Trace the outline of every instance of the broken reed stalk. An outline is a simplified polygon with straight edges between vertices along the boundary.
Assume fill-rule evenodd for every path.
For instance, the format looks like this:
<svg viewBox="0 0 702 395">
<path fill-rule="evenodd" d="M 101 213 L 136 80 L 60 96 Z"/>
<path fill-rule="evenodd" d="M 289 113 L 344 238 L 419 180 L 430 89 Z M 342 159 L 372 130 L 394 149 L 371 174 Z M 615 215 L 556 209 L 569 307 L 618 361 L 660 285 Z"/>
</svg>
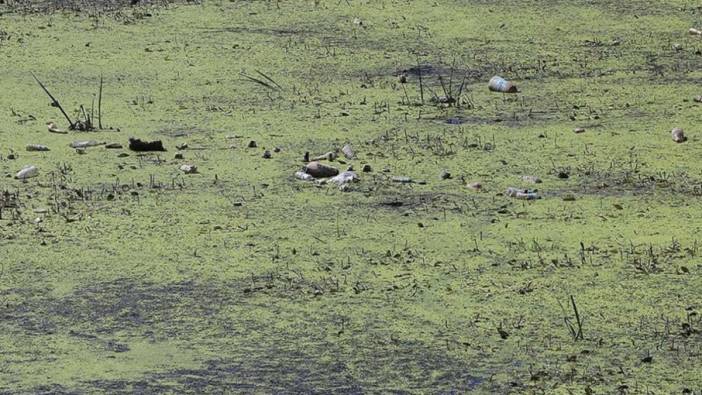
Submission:
<svg viewBox="0 0 702 395">
<path fill-rule="evenodd" d="M 70 118 L 64 110 L 58 101 L 48 90 L 40 80 L 36 76 L 33 72 L 30 72 L 33 77 L 40 86 L 49 97 L 52 101 L 52 106 L 58 108 L 67 120 L 69 123 L 69 129 L 73 129 L 75 126 L 74 122 Z"/>
<path fill-rule="evenodd" d="M 580 316 L 574 297 L 571 294 L 570 298 L 571 304 L 575 315 L 576 325 L 574 326 L 571 322 L 571 318 L 567 316 L 564 308 L 560 301 L 558 301 L 559 305 L 562 309 L 564 322 L 570 333 L 574 341 L 583 340 L 584 338 L 582 327 L 583 322 Z"/>
<path fill-rule="evenodd" d="M 421 65 L 418 58 L 417 60 L 417 66 L 419 83 L 420 93 L 420 98 L 422 105 L 424 104 L 423 85 L 421 66 Z"/>
<path fill-rule="evenodd" d="M 100 129 L 104 128 L 102 126 L 101 105 L 102 92 L 103 82 L 103 76 L 101 72 L 99 89 L 98 102 L 98 128 Z"/>
</svg>

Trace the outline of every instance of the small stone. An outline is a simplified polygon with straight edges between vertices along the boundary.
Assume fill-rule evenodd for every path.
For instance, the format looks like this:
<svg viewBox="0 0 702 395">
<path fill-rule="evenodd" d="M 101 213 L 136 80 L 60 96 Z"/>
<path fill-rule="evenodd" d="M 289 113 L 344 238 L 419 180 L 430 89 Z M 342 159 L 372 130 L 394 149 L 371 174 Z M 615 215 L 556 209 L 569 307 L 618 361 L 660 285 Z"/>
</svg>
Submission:
<svg viewBox="0 0 702 395">
<path fill-rule="evenodd" d="M 683 46 L 681 44 L 677 43 L 676 43 L 672 45 L 672 47 L 675 51 L 679 51 L 683 50 Z"/>
<path fill-rule="evenodd" d="M 574 133 L 578 134 L 586 132 L 584 131 L 586 130 L 582 127 L 578 127 L 573 130 L 574 132 Z"/>
<path fill-rule="evenodd" d="M 347 171 L 354 171 L 353 165 L 351 165 L 347 166 L 346 172 Z"/>
<path fill-rule="evenodd" d="M 403 73 L 404 74 L 400 74 L 398 78 L 399 82 L 399 83 L 403 84 L 407 83 L 407 75 Z"/>
<path fill-rule="evenodd" d="M 80 147 L 75 149 L 76 153 L 81 155 L 86 153 L 86 149 L 84 147 Z"/>
<path fill-rule="evenodd" d="M 116 156 L 120 158 L 129 157 L 129 154 L 125 152 L 123 152 L 119 154 Z"/>
<path fill-rule="evenodd" d="M 188 144 L 186 143 L 183 143 L 176 145 L 176 149 L 180 150 L 184 150 L 188 148 Z"/>
<path fill-rule="evenodd" d="M 180 166 L 180 170 L 184 172 L 186 174 L 193 174 L 197 173 L 197 167 L 194 165 L 186 164 L 184 164 Z"/>
<path fill-rule="evenodd" d="M 569 173 L 564 171 L 559 171 L 557 175 L 558 178 L 563 179 L 568 179 L 569 177 Z"/>
<path fill-rule="evenodd" d="M 29 151 L 48 151 L 50 150 L 47 146 L 39 144 L 30 144 L 26 146 L 26 150 Z"/>
<path fill-rule="evenodd" d="M 671 133 L 673 141 L 677 143 L 681 143 L 686 141 L 687 140 L 686 136 L 685 136 L 682 128 L 681 128 L 675 127 L 677 128 L 672 129 Z"/>
<path fill-rule="evenodd" d="M 265 150 L 262 156 L 265 159 L 270 159 L 272 156 L 271 152 L 269 150 Z"/>
<path fill-rule="evenodd" d="M 440 178 L 443 180 L 451 179 L 452 177 L 451 173 L 446 170 L 443 170 L 440 175 Z"/>
<path fill-rule="evenodd" d="M 314 177 L 312 175 L 308 174 L 303 171 L 298 171 L 295 173 L 295 177 L 298 179 L 305 181 L 313 181 L 314 179 Z"/>
<path fill-rule="evenodd" d="M 184 155 L 181 153 L 179 152 L 174 155 L 174 159 L 182 159 L 180 160 L 184 159 Z"/>
<path fill-rule="evenodd" d="M 281 152 L 281 148 L 279 147 L 275 147 L 273 151 L 276 153 L 277 153 Z"/>
<path fill-rule="evenodd" d="M 367 173 L 372 172 L 372 168 L 370 164 L 365 164 L 362 169 L 362 173 L 363 172 Z"/>
<path fill-rule="evenodd" d="M 304 157 L 303 155 L 303 160 L 305 163 L 310 162 L 310 156 L 309 152 L 305 152 Z"/>
<path fill-rule="evenodd" d="M 698 103 L 702 103 L 702 95 L 698 96 L 697 96 L 693 98 L 693 102 L 694 101 Z"/>
<path fill-rule="evenodd" d="M 248 144 L 248 147 L 251 148 L 256 148 L 257 146 L 257 144 L 255 140 L 251 140 Z"/>
<path fill-rule="evenodd" d="M 13 153 L 11 153 L 7 155 L 7 159 L 12 160 L 13 160 L 17 159 L 17 155 Z"/>
<path fill-rule="evenodd" d="M 107 149 L 121 149 L 123 148 L 122 144 L 118 143 L 109 143 L 105 145 L 106 150 Z"/>
<path fill-rule="evenodd" d="M 335 176 L 339 174 L 339 170 L 335 168 L 321 163 L 317 161 L 314 161 L 307 164 L 304 169 L 305 172 L 316 178 L 320 178 L 331 177 Z"/>
<path fill-rule="evenodd" d="M 576 197 L 572 194 L 567 194 L 562 197 L 563 201 L 575 201 L 576 199 Z"/>
</svg>

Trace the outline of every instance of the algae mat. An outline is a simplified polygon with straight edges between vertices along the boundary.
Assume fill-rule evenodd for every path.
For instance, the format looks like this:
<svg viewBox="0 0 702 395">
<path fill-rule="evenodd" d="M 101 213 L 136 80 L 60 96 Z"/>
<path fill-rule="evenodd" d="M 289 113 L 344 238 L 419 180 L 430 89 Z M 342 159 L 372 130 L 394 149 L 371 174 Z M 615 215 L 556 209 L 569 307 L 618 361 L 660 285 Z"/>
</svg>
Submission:
<svg viewBox="0 0 702 395">
<path fill-rule="evenodd" d="M 702 38 L 686 32 L 702 24 L 702 9 L 688 1 L 610 2 L 576 1 L 245 1 L 126 6 L 42 2 L 36 13 L 27 1 L 0 4 L 0 174 L 0 393 L 698 393 L 702 392 L 699 240 L 702 212 L 701 120 Z M 315 157 L 349 143 L 357 157 L 331 162 L 341 170 L 353 165 L 361 180 L 343 189 L 294 179 L 306 151 Z M 95 108 L 100 77 L 104 77 L 100 131 L 48 133 L 45 122 L 53 120 L 66 129 L 67 122 L 32 78 L 33 71 L 74 119 Z M 126 149 L 128 137 L 163 140 L 167 152 L 139 153 Z M 487 81 L 495 74 L 516 82 L 521 92 L 512 96 L 487 91 Z M 78 140 L 121 143 L 123 150 L 93 146 L 79 153 L 67 145 Z M 537 189 L 540 200 L 516 200 L 503 194 L 508 187 Z M 12 178 L 25 164 L 38 166 L 39 176 L 22 181 Z M 683 127 L 689 140 L 676 145 L 669 132 Z M 45 144 L 51 151 L 26 152 L 27 144 Z M 182 164 L 196 165 L 197 174 L 182 174 Z M 538 176 L 543 182 L 531 185 L 522 176 Z M 415 182 L 393 182 L 399 175 Z"/>
</svg>

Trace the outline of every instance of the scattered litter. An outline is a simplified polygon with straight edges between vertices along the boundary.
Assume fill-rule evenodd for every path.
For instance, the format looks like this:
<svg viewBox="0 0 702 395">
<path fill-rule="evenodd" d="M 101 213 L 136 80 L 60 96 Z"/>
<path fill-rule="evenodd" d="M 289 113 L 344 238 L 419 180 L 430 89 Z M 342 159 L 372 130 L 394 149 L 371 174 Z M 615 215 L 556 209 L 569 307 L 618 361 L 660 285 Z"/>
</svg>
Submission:
<svg viewBox="0 0 702 395">
<path fill-rule="evenodd" d="M 54 122 L 50 121 L 51 122 L 47 122 L 47 125 L 48 131 L 52 133 L 67 134 L 68 132 L 59 128 L 58 127 Z"/>
<path fill-rule="evenodd" d="M 26 150 L 29 151 L 48 151 L 50 150 L 47 146 L 39 144 L 30 144 L 26 146 Z"/>
<path fill-rule="evenodd" d="M 335 176 L 339 174 L 339 170 L 335 168 L 321 163 L 317 161 L 314 161 L 309 163 L 304 167 L 304 171 L 312 176 L 316 178 L 322 178 L 331 177 Z"/>
<path fill-rule="evenodd" d="M 122 144 L 114 142 L 115 143 L 109 143 L 105 145 L 105 148 L 108 149 L 121 149 L 123 148 Z"/>
<path fill-rule="evenodd" d="M 28 165 L 24 167 L 16 174 L 15 178 L 18 179 L 23 180 L 29 178 L 34 177 L 38 175 L 38 169 L 36 166 L 32 165 Z"/>
<path fill-rule="evenodd" d="M 574 133 L 578 134 L 583 133 L 585 132 L 585 128 L 581 127 L 578 127 L 573 130 L 574 132 Z"/>
<path fill-rule="evenodd" d="M 335 152 L 331 151 L 322 155 L 312 158 L 312 161 L 319 161 L 324 160 L 333 161 L 337 158 L 337 154 Z"/>
<path fill-rule="evenodd" d="M 488 87 L 490 91 L 496 92 L 511 93 L 518 93 L 518 89 L 517 86 L 501 77 L 495 76 L 490 79 Z"/>
<path fill-rule="evenodd" d="M 313 181 L 315 178 L 311 175 L 303 171 L 298 171 L 295 173 L 295 177 L 298 179 L 305 181 Z"/>
<path fill-rule="evenodd" d="M 688 31 L 689 34 L 694 35 L 702 35 L 702 30 L 697 29 L 693 28 L 690 28 Z"/>
<path fill-rule="evenodd" d="M 683 129 L 681 128 L 675 127 L 677 128 L 672 129 L 671 133 L 673 141 L 677 143 L 681 143 L 686 141 L 688 139 L 687 138 L 684 134 Z"/>
<path fill-rule="evenodd" d="M 147 141 L 143 141 L 137 138 L 129 138 L 129 149 L 133 151 L 143 152 L 148 151 L 166 151 L 166 149 L 164 148 L 161 140 Z"/>
<path fill-rule="evenodd" d="M 329 181 L 334 183 L 340 186 L 353 182 L 357 181 L 360 179 L 359 178 L 355 172 L 351 171 L 345 171 L 334 177 L 329 180 Z"/>
<path fill-rule="evenodd" d="M 350 144 L 345 144 L 341 151 L 347 159 L 354 159 L 355 157 L 355 153 L 352 148 Z"/>
<path fill-rule="evenodd" d="M 472 182 L 465 185 L 469 188 L 473 190 L 478 191 L 482 189 L 482 184 L 479 182 Z"/>
<path fill-rule="evenodd" d="M 526 176 L 522 176 L 521 179 L 526 182 L 535 184 L 542 183 L 542 181 L 539 177 L 530 175 L 524 175 Z"/>
<path fill-rule="evenodd" d="M 390 179 L 394 182 L 401 183 L 412 183 L 413 181 L 410 177 L 404 176 L 394 176 Z"/>
<path fill-rule="evenodd" d="M 198 172 L 197 169 L 196 165 L 184 164 L 180 166 L 180 170 L 184 172 L 186 174 L 194 174 Z"/>
<path fill-rule="evenodd" d="M 93 140 L 86 140 L 82 141 L 75 141 L 68 145 L 72 148 L 77 148 L 75 149 L 81 148 L 85 149 L 84 148 L 96 146 L 105 144 L 104 142 L 100 142 Z"/>
<path fill-rule="evenodd" d="M 536 190 L 522 189 L 517 188 L 513 187 L 508 187 L 506 191 L 506 196 L 512 197 L 517 199 L 530 200 L 540 199 L 541 197 L 537 195 Z"/>
</svg>

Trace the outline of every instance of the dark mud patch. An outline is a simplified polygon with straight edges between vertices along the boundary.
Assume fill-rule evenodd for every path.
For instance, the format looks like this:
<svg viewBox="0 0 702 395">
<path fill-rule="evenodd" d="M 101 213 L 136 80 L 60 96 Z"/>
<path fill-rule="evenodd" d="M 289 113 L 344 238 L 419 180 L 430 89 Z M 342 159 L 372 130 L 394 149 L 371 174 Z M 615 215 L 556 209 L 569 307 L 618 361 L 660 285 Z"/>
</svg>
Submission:
<svg viewBox="0 0 702 395">
<path fill-rule="evenodd" d="M 21 307 L 8 312 L 4 305 L 3 320 L 6 324 L 13 321 L 36 336 L 48 333 L 37 326 L 35 316 L 52 321 L 52 331 L 66 333 L 78 341 L 94 344 L 99 352 L 111 355 L 130 352 L 129 340 L 159 337 L 176 340 L 190 348 L 202 350 L 204 355 L 222 355 L 195 369 L 174 369 L 145 375 L 134 379 L 90 380 L 65 388 L 66 383 L 49 383 L 32 391 L 40 393 L 61 393 L 105 391 L 110 393 L 239 392 L 349 393 L 418 391 L 465 392 L 482 385 L 483 377 L 481 362 L 461 358 L 448 352 L 441 339 L 423 341 L 403 338 L 401 333 L 389 332 L 387 321 L 417 321 L 402 311 L 389 310 L 383 315 L 363 314 L 369 309 L 381 308 L 382 301 L 367 300 L 359 304 L 348 305 L 343 317 L 323 310 L 314 316 L 300 315 L 310 299 L 288 300 L 263 295 L 247 298 L 242 283 L 200 284 L 192 282 L 163 285 L 143 283 L 124 279 L 78 289 L 67 297 L 53 298 L 47 294 L 18 290 L 9 293 L 22 294 L 26 300 Z M 232 306 L 251 312 L 245 316 L 230 310 Z M 119 332 L 120 341 L 108 339 L 111 332 Z M 265 275 L 245 282 L 249 283 L 264 282 Z M 255 310 L 262 312 L 267 317 L 256 318 Z M 353 323 L 346 327 L 340 321 Z"/>
<path fill-rule="evenodd" d="M 147 0 L 92 0 L 88 1 L 82 0 L 6 0 L 0 4 L 0 10 L 6 10 L 11 12 L 26 13 L 51 13 L 59 11 L 73 11 L 79 13 L 86 13 L 107 12 L 140 6 L 164 7 L 170 4 L 179 3 L 196 3 L 199 1 Z"/>
<path fill-rule="evenodd" d="M 255 345 L 251 345 L 239 350 L 236 354 L 207 362 L 205 367 L 198 369 L 184 369 L 150 375 L 137 380 L 92 381 L 86 383 L 87 388 L 111 392 L 164 393 L 174 391 L 192 391 L 198 393 L 209 393 L 215 391 L 280 393 L 307 393 L 312 394 L 331 393 L 354 394 L 369 392 L 403 392 L 409 388 L 419 391 L 455 391 L 462 392 L 476 388 L 485 380 L 478 376 L 469 364 L 450 357 L 438 350 L 418 342 L 408 342 L 397 345 L 380 345 L 373 347 L 353 347 L 354 341 L 341 339 L 336 343 L 319 342 L 299 335 L 292 336 L 278 335 Z"/>
</svg>

